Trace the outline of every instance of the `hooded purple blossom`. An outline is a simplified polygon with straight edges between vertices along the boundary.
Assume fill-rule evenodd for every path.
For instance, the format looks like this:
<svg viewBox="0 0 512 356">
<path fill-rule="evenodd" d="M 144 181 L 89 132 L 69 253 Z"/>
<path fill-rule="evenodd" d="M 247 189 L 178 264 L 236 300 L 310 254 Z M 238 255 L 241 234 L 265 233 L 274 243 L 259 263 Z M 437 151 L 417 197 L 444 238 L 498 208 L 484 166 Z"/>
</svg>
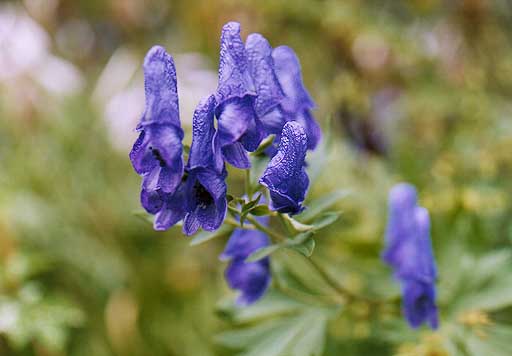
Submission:
<svg viewBox="0 0 512 356">
<path fill-rule="evenodd" d="M 419 327 L 423 322 L 428 322 L 431 328 L 436 329 L 438 325 L 438 313 L 436 303 L 436 292 L 435 283 L 437 276 L 436 266 L 432 250 L 430 235 L 430 223 L 428 211 L 417 204 L 417 196 L 415 188 L 411 184 L 401 183 L 392 188 L 389 195 L 389 219 L 386 234 L 386 247 L 382 256 L 383 260 L 393 268 L 395 277 L 400 281 L 403 295 L 403 308 L 407 320 L 413 328 Z"/>
<path fill-rule="evenodd" d="M 268 256 L 255 262 L 245 262 L 246 258 L 258 249 L 268 246 L 270 242 L 266 234 L 255 230 L 251 230 L 235 229 L 220 257 L 221 260 L 230 260 L 230 263 L 225 272 L 225 277 L 230 288 L 239 290 L 240 294 L 236 301 L 238 305 L 243 306 L 252 304 L 263 296 L 271 283 L 270 262 Z M 261 222 L 268 224 L 268 218 Z"/>
<path fill-rule="evenodd" d="M 302 204 L 309 184 L 309 179 L 305 171 L 304 166 L 308 139 L 302 125 L 294 121 L 289 121 L 283 128 L 277 154 L 272 158 L 260 179 L 260 183 L 269 189 L 271 200 L 270 208 L 282 213 L 297 214 L 303 210 Z"/>
<path fill-rule="evenodd" d="M 235 22 L 229 22 L 222 28 L 219 71 L 219 84 L 215 94 L 216 104 L 215 112 L 218 120 L 218 129 L 219 143 L 224 157 L 227 162 L 239 168 L 250 168 L 250 162 L 245 151 L 253 151 L 257 149 L 263 137 L 260 123 L 254 110 L 254 102 L 256 95 L 254 84 L 249 71 L 247 54 L 240 36 L 240 24 Z"/>
<path fill-rule="evenodd" d="M 193 123 L 193 137 L 186 171 L 188 175 L 185 182 L 185 196 L 187 211 L 184 221 L 183 230 L 186 235 L 194 234 L 200 227 L 209 232 L 218 229 L 224 221 L 227 207 L 226 193 L 227 189 L 225 179 L 227 174 L 220 153 L 217 137 L 217 133 L 214 127 L 214 118 L 215 98 L 211 96 L 198 105 L 194 114 Z"/>
<path fill-rule="evenodd" d="M 183 172 L 182 145 L 183 132 L 180 125 L 176 73 L 173 60 L 163 47 L 155 46 L 146 55 L 143 67 L 144 71 L 146 104 L 145 109 L 137 129 L 140 133 L 130 153 L 130 158 L 135 171 L 143 177 L 141 197 L 142 206 L 149 212 L 154 214 L 159 211 L 163 203 L 160 198 L 160 194 L 171 194 L 175 192 L 181 180 Z"/>
<path fill-rule="evenodd" d="M 156 214 L 154 226 L 156 230 L 165 230 L 184 219 L 183 232 L 187 235 L 194 234 L 200 227 L 209 231 L 217 230 L 223 222 L 227 210 L 226 192 L 227 188 L 225 183 L 226 173 L 220 154 L 220 150 L 216 142 L 216 131 L 214 127 L 214 114 L 215 98 L 211 96 L 199 104 L 195 111 L 193 119 L 192 140 L 187 167 L 179 185 L 175 192 L 171 194 L 161 192 L 143 193 L 141 199 L 145 205 L 151 208 L 150 213 Z"/>
<path fill-rule="evenodd" d="M 286 121 L 279 104 L 285 97 L 275 73 L 272 55 L 272 48 L 266 39 L 261 34 L 253 33 L 247 37 L 245 48 L 247 53 L 250 73 L 253 79 L 257 95 L 254 102 L 254 108 L 257 116 L 261 123 L 266 135 L 269 134 L 279 134 L 281 131 Z"/>
<path fill-rule="evenodd" d="M 280 105 L 282 111 L 285 117 L 285 121 L 298 121 L 304 128 L 308 138 L 308 149 L 315 149 L 321 138 L 321 130 L 311 113 L 311 109 L 315 108 L 315 104 L 304 86 L 301 71 L 300 63 L 293 49 L 287 46 L 279 46 L 274 49 L 272 53 L 275 73 L 285 96 Z M 276 137 L 275 143 L 279 143 L 279 137 Z"/>
</svg>

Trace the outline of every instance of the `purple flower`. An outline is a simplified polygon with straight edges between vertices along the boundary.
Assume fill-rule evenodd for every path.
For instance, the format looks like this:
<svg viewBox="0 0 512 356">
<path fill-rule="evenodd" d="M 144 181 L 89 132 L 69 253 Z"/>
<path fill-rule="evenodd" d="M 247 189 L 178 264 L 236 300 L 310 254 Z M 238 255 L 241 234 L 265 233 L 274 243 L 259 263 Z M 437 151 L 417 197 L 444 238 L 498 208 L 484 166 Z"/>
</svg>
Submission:
<svg viewBox="0 0 512 356">
<path fill-rule="evenodd" d="M 235 22 L 229 22 L 222 28 L 219 73 L 219 84 L 215 94 L 216 104 L 215 112 L 218 120 L 218 129 L 219 143 L 225 160 L 236 167 L 245 169 L 250 167 L 250 162 L 245 151 L 253 151 L 257 149 L 263 137 L 260 123 L 254 110 L 254 102 L 256 94 L 253 81 L 249 71 L 247 54 L 243 43 L 240 37 L 240 24 Z"/>
<path fill-rule="evenodd" d="M 230 288 L 239 290 L 240 294 L 236 301 L 238 305 L 243 306 L 253 303 L 263 296 L 270 284 L 271 278 L 269 257 L 266 257 L 254 262 L 245 262 L 246 258 L 255 251 L 269 245 L 270 242 L 266 234 L 259 231 L 251 230 L 235 229 L 220 257 L 221 260 L 230 260 L 230 263 L 225 272 L 225 277 Z"/>
<path fill-rule="evenodd" d="M 217 142 L 217 133 L 214 127 L 214 116 L 215 98 L 211 96 L 199 104 L 195 111 L 193 119 L 192 142 L 185 174 L 180 179 L 180 184 L 174 193 L 165 193 L 160 190 L 154 191 L 143 190 L 141 197 L 143 204 L 150 213 L 156 214 L 154 226 L 155 230 L 165 230 L 176 224 L 180 220 L 184 219 L 183 232 L 187 235 L 194 234 L 201 226 L 204 230 L 213 231 L 220 227 L 224 219 L 227 207 L 226 194 L 227 187 L 225 182 L 226 172 Z"/>
<path fill-rule="evenodd" d="M 402 183 L 394 186 L 391 190 L 389 196 L 389 219 L 386 234 L 386 247 L 382 255 L 383 260 L 393 268 L 395 277 L 400 281 L 404 298 L 403 303 L 404 313 L 410 325 L 414 328 L 418 327 L 424 322 L 428 322 L 432 329 L 438 328 L 438 313 L 436 303 L 436 294 L 435 283 L 437 276 L 436 266 L 432 250 L 430 235 L 430 223 L 428 211 L 417 204 L 417 196 L 415 188 L 411 184 Z"/>
<path fill-rule="evenodd" d="M 227 174 L 220 153 L 217 137 L 217 133 L 214 127 L 214 118 L 215 98 L 211 96 L 198 105 L 194 114 L 193 123 L 193 135 L 189 158 L 187 165 L 187 175 L 184 186 L 187 213 L 184 219 L 183 231 L 187 235 L 194 234 L 200 227 L 208 231 L 217 230 L 221 225 L 225 217 L 227 206 L 226 193 L 227 189 L 225 179 Z"/>
<path fill-rule="evenodd" d="M 245 47 L 247 53 L 250 73 L 253 79 L 257 95 L 254 101 L 254 107 L 256 114 L 262 125 L 265 131 L 265 135 L 270 134 L 279 134 L 281 131 L 286 121 L 279 104 L 285 97 L 275 73 L 272 55 L 272 48 L 268 42 L 262 35 L 254 33 L 248 36 Z"/>
<path fill-rule="evenodd" d="M 150 191 L 152 196 L 157 190 L 166 193 L 173 193 L 179 185 L 183 172 L 182 146 L 183 132 L 180 125 L 176 75 L 173 59 L 161 46 L 154 46 L 147 54 L 143 66 L 144 70 L 146 103 L 145 110 L 137 129 L 140 133 L 130 153 L 130 158 L 135 171 L 143 177 L 142 190 L 143 188 L 142 203 L 148 212 L 153 212 L 156 208 L 147 198 Z"/>
<path fill-rule="evenodd" d="M 321 138 L 321 130 L 311 113 L 311 109 L 315 107 L 314 103 L 303 83 L 300 63 L 294 51 L 290 47 L 284 46 L 279 46 L 273 50 L 272 55 L 276 75 L 285 96 L 281 103 L 281 109 L 285 116 L 285 121 L 298 121 L 304 128 L 308 138 L 308 149 L 314 149 L 317 145 Z M 275 143 L 279 143 L 279 137 L 276 137 Z"/>
<path fill-rule="evenodd" d="M 297 214 L 303 210 L 302 204 L 309 184 L 309 179 L 304 168 L 304 164 L 307 148 L 308 139 L 302 125 L 295 121 L 289 121 L 283 128 L 277 154 L 272 158 L 260 179 L 260 183 L 269 189 L 271 200 L 270 208 L 282 213 Z"/>
</svg>

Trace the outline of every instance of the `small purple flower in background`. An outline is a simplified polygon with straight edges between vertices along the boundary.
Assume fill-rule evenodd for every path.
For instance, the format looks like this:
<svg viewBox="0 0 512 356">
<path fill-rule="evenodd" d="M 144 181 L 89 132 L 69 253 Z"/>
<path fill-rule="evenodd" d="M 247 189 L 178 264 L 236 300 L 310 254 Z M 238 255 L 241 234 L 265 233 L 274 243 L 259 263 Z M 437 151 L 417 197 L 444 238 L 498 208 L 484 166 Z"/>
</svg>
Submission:
<svg viewBox="0 0 512 356">
<path fill-rule="evenodd" d="M 321 138 L 321 130 L 310 111 L 316 106 L 304 85 L 302 78 L 300 63 L 293 49 L 287 46 L 279 46 L 273 50 L 272 55 L 274 63 L 275 72 L 285 96 L 281 103 L 281 108 L 287 121 L 298 121 L 304 128 L 308 138 L 308 149 L 314 150 Z M 275 142 L 279 142 L 277 136 Z"/>
<path fill-rule="evenodd" d="M 243 42 L 240 37 L 240 24 L 235 22 L 229 22 L 222 28 L 219 71 L 219 84 L 215 94 L 216 104 L 215 110 L 218 121 L 218 129 L 219 141 L 225 160 L 237 168 L 245 169 L 250 167 L 250 161 L 245 151 L 255 151 L 263 138 L 259 121 L 253 107 L 256 94 L 253 81 L 249 72 L 247 55 Z"/>
<path fill-rule="evenodd" d="M 260 179 L 260 183 L 269 189 L 271 200 L 271 209 L 275 210 L 282 213 L 297 214 L 303 210 L 302 204 L 309 184 L 309 179 L 305 171 L 304 166 L 308 139 L 302 125 L 295 121 L 289 121 L 283 128 L 277 154 L 272 158 Z"/>
<path fill-rule="evenodd" d="M 269 238 L 262 232 L 254 230 L 235 229 L 228 242 L 223 253 L 219 256 L 221 260 L 230 260 L 230 263 L 225 272 L 225 277 L 230 288 L 239 290 L 240 294 L 235 302 L 241 306 L 252 304 L 263 296 L 271 283 L 270 262 L 268 256 L 255 262 L 245 262 L 245 259 L 255 251 L 270 244 Z M 268 218 L 261 222 L 268 224 Z"/>
<path fill-rule="evenodd" d="M 183 172 L 182 146 L 183 132 L 180 125 L 176 74 L 173 58 L 161 46 L 154 46 L 147 54 L 144 63 L 144 70 L 146 105 L 145 110 L 137 129 L 140 134 L 130 153 L 130 158 L 135 171 L 143 177 L 142 190 L 142 204 L 149 213 L 154 212 L 158 205 L 147 203 L 154 200 L 147 198 L 157 191 L 165 193 L 173 193 L 179 185 Z"/>
<path fill-rule="evenodd" d="M 394 186 L 391 190 L 389 196 L 389 219 L 386 234 L 386 247 L 382 256 L 383 260 L 393 268 L 395 277 L 400 281 L 402 287 L 404 312 L 407 320 L 412 328 L 416 328 L 427 321 L 432 329 L 436 329 L 438 325 L 438 313 L 436 303 L 436 290 L 435 285 L 437 274 L 435 262 L 432 250 L 430 235 L 430 223 L 428 211 L 417 204 L 417 194 L 415 189 L 411 184 L 402 183 Z"/>
<path fill-rule="evenodd" d="M 193 121 L 193 135 L 189 158 L 186 169 L 187 175 L 185 183 L 185 193 L 187 212 L 184 221 L 183 230 L 186 235 L 194 234 L 201 226 L 204 230 L 211 231 L 218 229 L 224 220 L 227 208 L 226 194 L 227 190 L 225 179 L 227 175 L 220 153 L 214 125 L 214 118 L 215 98 L 211 96 L 199 104 L 194 114 Z"/>
</svg>

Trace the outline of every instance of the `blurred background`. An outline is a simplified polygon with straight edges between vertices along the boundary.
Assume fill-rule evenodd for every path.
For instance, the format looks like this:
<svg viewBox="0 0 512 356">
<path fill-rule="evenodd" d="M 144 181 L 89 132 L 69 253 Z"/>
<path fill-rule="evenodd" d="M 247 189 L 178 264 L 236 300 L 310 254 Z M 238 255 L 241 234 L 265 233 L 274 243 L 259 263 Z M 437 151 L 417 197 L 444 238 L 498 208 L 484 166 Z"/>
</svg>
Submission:
<svg viewBox="0 0 512 356">
<path fill-rule="evenodd" d="M 147 49 L 161 43 L 176 59 L 181 117 L 189 141 L 192 113 L 199 100 L 216 89 L 220 29 L 229 19 L 241 22 L 244 35 L 260 31 L 274 47 L 285 43 L 295 49 L 302 63 L 304 80 L 318 106 L 315 115 L 329 141 L 309 157 L 313 182 L 308 199 L 314 199 L 337 189 L 348 189 L 352 193 L 336 207 L 344 212 L 341 220 L 319 234 L 314 259 L 330 261 L 328 268 L 353 290 L 368 291 L 379 289 L 398 294 L 388 269 L 378 261 L 386 219 L 387 188 L 399 181 L 408 181 L 418 186 L 421 203 L 430 210 L 433 222 L 432 237 L 440 269 L 439 295 L 443 327 L 438 333 L 423 331 L 390 335 L 382 327 L 391 316 L 363 305 L 353 306 L 328 323 L 324 355 L 399 355 L 403 356 L 500 355 L 512 338 L 512 265 L 509 256 L 512 238 L 512 3 L 507 0 L 344 0 L 247 1 L 213 0 L 44 0 L 2 1 L 0 8 L 0 355 L 168 355 L 185 356 L 234 355 L 238 352 L 215 340 L 219 333 L 239 327 L 222 311 L 222 303 L 233 296 L 223 281 L 224 264 L 217 261 L 226 239 L 217 239 L 193 248 L 177 227 L 162 233 L 154 232 L 146 220 L 137 217 L 140 179 L 132 169 L 127 155 L 136 137 L 134 130 L 144 105 L 141 65 Z M 239 173 L 231 169 L 229 190 L 239 193 L 244 187 Z M 406 324 L 397 316 L 394 324 Z"/>
</svg>

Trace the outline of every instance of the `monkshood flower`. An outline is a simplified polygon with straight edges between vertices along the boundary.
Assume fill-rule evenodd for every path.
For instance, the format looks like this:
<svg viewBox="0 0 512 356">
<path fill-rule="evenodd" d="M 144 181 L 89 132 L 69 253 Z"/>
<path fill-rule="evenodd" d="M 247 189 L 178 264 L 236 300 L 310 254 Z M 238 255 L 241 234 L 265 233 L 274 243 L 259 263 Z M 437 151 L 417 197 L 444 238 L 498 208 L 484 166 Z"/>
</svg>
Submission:
<svg viewBox="0 0 512 356">
<path fill-rule="evenodd" d="M 189 157 L 186 170 L 185 193 L 187 212 L 184 219 L 183 232 L 187 235 L 194 234 L 200 227 L 208 231 L 217 230 L 222 224 L 226 215 L 227 205 L 226 195 L 227 189 L 225 181 L 227 174 L 220 153 L 220 149 L 214 124 L 215 99 L 213 95 L 199 104 L 194 114 L 193 121 L 193 134 Z"/>
<path fill-rule="evenodd" d="M 304 166 L 308 139 L 302 125 L 295 121 L 291 121 L 286 123 L 282 131 L 277 154 L 271 159 L 259 182 L 269 189 L 271 200 L 270 209 L 283 213 L 298 214 L 303 210 L 302 204 L 309 184 L 309 179 L 305 171 Z"/>
<path fill-rule="evenodd" d="M 280 106 L 285 117 L 285 121 L 298 121 L 304 128 L 308 138 L 308 149 L 315 149 L 321 138 L 321 129 L 311 113 L 311 109 L 315 108 L 315 104 L 304 86 L 301 71 L 300 63 L 293 49 L 287 46 L 279 46 L 273 50 L 272 55 L 275 73 L 285 96 L 281 101 Z M 279 137 L 276 137 L 275 143 L 279 142 Z"/>
<path fill-rule="evenodd" d="M 216 230 L 222 225 L 227 209 L 226 193 L 227 189 L 225 179 L 227 174 L 220 153 L 216 138 L 216 131 L 214 127 L 214 116 L 215 98 L 211 96 L 199 104 L 195 111 L 193 119 L 192 140 L 187 166 L 180 184 L 174 193 L 167 194 L 160 191 L 143 194 L 142 199 L 146 206 L 151 207 L 150 213 L 156 213 L 154 226 L 156 230 L 165 230 L 184 219 L 183 232 L 187 235 L 194 234 L 200 227 L 208 231 Z"/>
<path fill-rule="evenodd" d="M 218 120 L 218 133 L 219 143 L 225 160 L 236 167 L 245 169 L 250 167 L 250 162 L 246 152 L 256 150 L 264 136 L 254 109 L 254 103 L 256 92 L 249 70 L 247 54 L 240 36 L 240 23 L 230 22 L 223 26 L 221 37 L 219 73 L 219 81 L 217 90 L 215 94 L 216 104 L 215 112 Z"/>
<path fill-rule="evenodd" d="M 245 306 L 253 303 L 262 297 L 265 293 L 271 283 L 270 260 L 266 257 L 254 262 L 245 262 L 245 259 L 254 252 L 259 249 L 269 245 L 270 241 L 266 234 L 260 231 L 253 230 L 235 229 L 230 238 L 226 246 L 224 251 L 220 256 L 220 260 L 230 260 L 230 263 L 225 272 L 225 277 L 230 288 L 239 290 L 240 294 L 237 298 L 236 303 L 241 306 Z M 268 217 L 265 221 L 260 220 L 263 224 L 268 224 Z"/>
<path fill-rule="evenodd" d="M 428 211 L 417 204 L 417 194 L 415 189 L 411 184 L 401 183 L 392 188 L 389 195 L 389 219 L 386 234 L 386 247 L 382 256 L 383 260 L 393 268 L 395 278 L 400 281 L 403 295 L 403 307 L 406 318 L 411 327 L 415 328 L 426 322 L 434 329 L 438 327 L 438 313 L 436 303 L 436 291 L 435 284 L 437 277 L 436 266 L 432 250 L 430 235 L 430 223 Z"/>
<path fill-rule="evenodd" d="M 266 135 L 271 134 L 280 134 L 283 127 L 286 121 L 279 104 L 285 97 L 275 73 L 272 55 L 272 48 L 267 40 L 260 34 L 255 33 L 248 36 L 245 47 L 247 53 L 250 73 L 253 79 L 257 95 L 254 101 L 254 109 L 258 118 L 261 123 Z"/>
<path fill-rule="evenodd" d="M 130 153 L 130 158 L 135 171 L 143 177 L 142 188 L 143 192 L 141 197 L 143 207 L 149 212 L 153 212 L 157 207 L 153 204 L 147 204 L 150 200 L 148 196 L 154 197 L 156 191 L 169 194 L 174 193 L 181 181 L 183 170 L 182 146 L 183 132 L 180 125 L 176 73 L 172 57 L 161 46 L 154 46 L 146 55 L 143 67 L 144 71 L 145 91 L 146 104 L 145 109 L 137 129 L 140 133 Z"/>
</svg>

